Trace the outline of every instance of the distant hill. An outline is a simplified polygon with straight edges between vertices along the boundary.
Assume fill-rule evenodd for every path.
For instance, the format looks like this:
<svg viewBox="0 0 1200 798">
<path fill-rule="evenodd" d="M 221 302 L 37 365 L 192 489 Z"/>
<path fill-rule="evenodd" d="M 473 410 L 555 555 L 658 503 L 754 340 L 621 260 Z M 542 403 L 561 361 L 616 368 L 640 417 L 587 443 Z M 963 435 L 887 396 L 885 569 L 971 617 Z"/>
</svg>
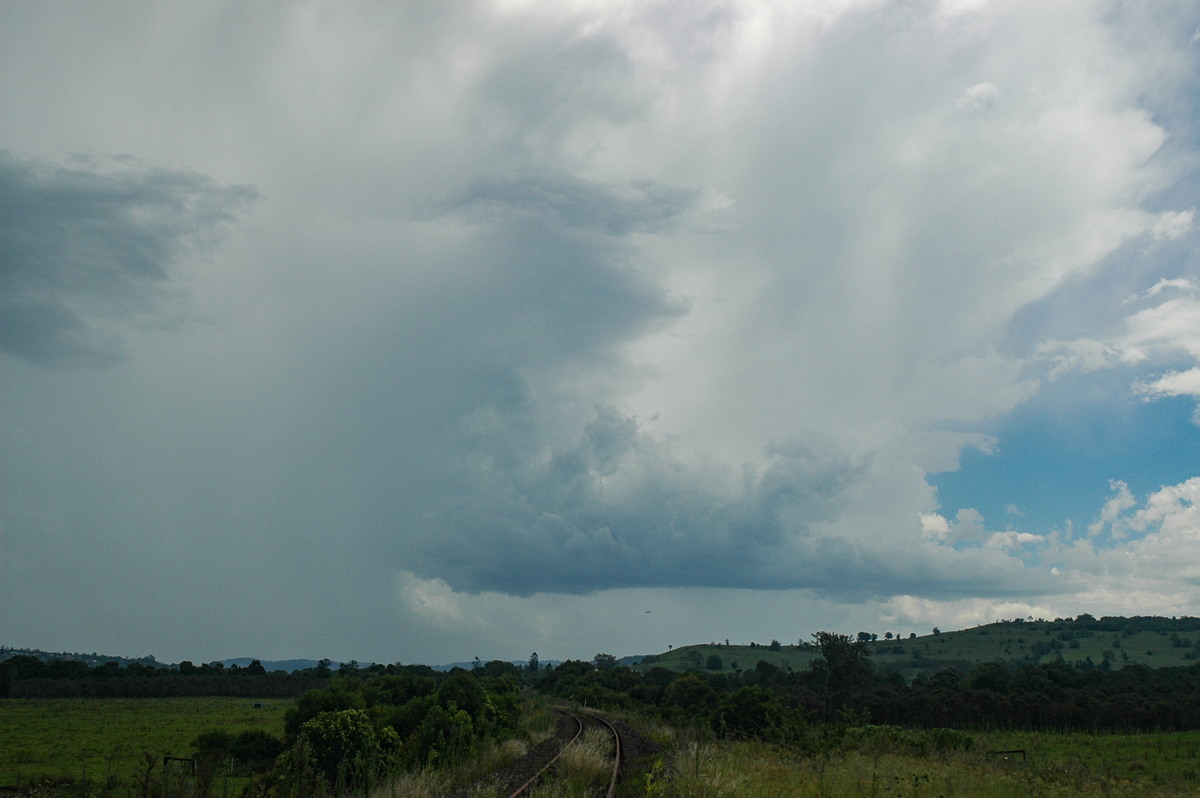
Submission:
<svg viewBox="0 0 1200 798">
<path fill-rule="evenodd" d="M 291 673 L 298 670 L 304 670 L 317 667 L 320 661 L 307 659 L 290 659 L 281 661 L 263 660 L 258 660 L 267 672 L 280 671 Z M 242 657 L 230 659 L 220 660 L 223 665 L 229 667 L 236 664 L 240 668 L 244 668 L 254 662 L 255 658 Z M 330 667 L 336 670 L 341 663 L 331 663 Z"/>
<path fill-rule="evenodd" d="M 123 667 L 133 663 L 158 667 L 169 667 L 162 663 L 158 662 L 154 656 L 130 657 L 111 655 L 104 655 L 94 652 L 90 653 L 72 652 L 51 652 L 38 649 L 14 648 L 0 645 L 0 662 L 15 656 L 32 656 L 45 662 L 54 660 L 82 662 L 93 668 L 111 662 L 116 662 Z"/>
<path fill-rule="evenodd" d="M 1073 619 L 1000 621 L 968 629 L 904 638 L 877 637 L 864 643 L 876 668 L 892 667 L 909 680 L 919 674 L 927 676 L 946 666 L 966 672 L 982 663 L 998 661 L 1013 666 L 1061 660 L 1080 669 L 1116 670 L 1129 664 L 1157 667 L 1189 665 L 1200 662 L 1200 618 L 1143 616 L 1098 618 L 1085 614 Z M 776 650 L 767 645 L 724 645 L 712 643 L 686 646 L 643 658 L 636 668 L 643 671 L 657 666 L 678 671 L 693 669 L 729 672 L 751 670 L 761 660 L 783 669 L 806 670 L 820 655 L 812 644 L 780 645 Z"/>
<path fill-rule="evenodd" d="M 38 649 L 14 648 L 0 646 L 0 662 L 13 656 L 24 655 L 33 656 L 46 662 L 56 659 L 62 661 L 80 661 L 93 668 L 111 662 L 116 662 L 123 667 L 133 663 L 165 668 L 178 668 L 178 663 L 172 664 L 160 662 L 152 655 L 140 657 L 129 657 L 91 653 L 67 652 L 51 652 Z M 319 664 L 317 660 L 296 659 L 279 661 L 259 660 L 268 672 L 278 670 L 289 672 L 315 667 Z M 218 661 L 226 667 L 236 664 L 240 669 L 253 663 L 254 658 L 244 657 Z M 331 667 L 336 670 L 339 663 L 333 663 Z"/>
<path fill-rule="evenodd" d="M 463 662 L 456 662 L 431 666 L 433 670 L 440 671 L 449 671 L 455 668 L 461 668 L 466 670 L 470 670 L 474 668 L 475 664 L 474 660 Z M 539 666 L 543 668 L 561 664 L 560 660 L 539 660 Z M 529 664 L 527 660 L 515 660 L 510 663 L 519 667 L 525 667 Z M 481 664 L 486 664 L 487 661 L 481 661 Z"/>
</svg>

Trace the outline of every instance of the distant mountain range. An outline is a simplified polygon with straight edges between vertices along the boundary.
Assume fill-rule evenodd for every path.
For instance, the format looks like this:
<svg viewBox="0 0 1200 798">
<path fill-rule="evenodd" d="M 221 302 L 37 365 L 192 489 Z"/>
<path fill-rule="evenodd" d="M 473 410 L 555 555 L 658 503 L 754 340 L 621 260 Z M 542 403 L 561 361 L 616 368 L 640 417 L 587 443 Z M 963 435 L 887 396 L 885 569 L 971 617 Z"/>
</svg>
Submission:
<svg viewBox="0 0 1200 798">
<path fill-rule="evenodd" d="M 290 659 L 281 661 L 258 660 L 265 670 L 269 672 L 280 670 L 290 673 L 297 670 L 301 670 L 318 667 L 320 661 L 307 659 Z M 226 667 L 236 665 L 240 668 L 245 668 L 255 661 L 255 658 L 242 657 L 222 660 L 218 661 Z M 339 667 L 341 663 L 331 662 L 330 667 L 335 670 Z"/>
</svg>

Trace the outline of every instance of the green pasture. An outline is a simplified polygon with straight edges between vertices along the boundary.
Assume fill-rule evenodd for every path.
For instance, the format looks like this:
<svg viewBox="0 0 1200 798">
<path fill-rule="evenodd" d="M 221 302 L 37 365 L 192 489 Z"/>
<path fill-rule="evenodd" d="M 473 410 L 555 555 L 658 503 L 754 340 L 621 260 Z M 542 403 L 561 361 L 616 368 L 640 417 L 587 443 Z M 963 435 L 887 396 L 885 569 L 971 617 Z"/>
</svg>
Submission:
<svg viewBox="0 0 1200 798">
<path fill-rule="evenodd" d="M 210 697 L 179 698 L 95 699 L 0 699 L 0 787 L 13 786 L 45 777 L 127 784 L 151 756 L 161 769 L 163 755 L 190 757 L 192 741 L 205 730 L 218 729 L 234 734 L 248 730 L 262 730 L 274 735 L 282 735 L 284 711 L 293 703 L 288 699 L 266 699 Z"/>
<path fill-rule="evenodd" d="M 1154 783 L 1181 783 L 1200 793 L 1200 732 L 1117 734 L 993 732 L 972 734 L 982 752 L 1025 749 L 1029 762 L 1056 765 L 1092 773 L 1101 773 L 1117 779 Z M 1008 757 L 1014 761 L 1020 757 Z"/>
<path fill-rule="evenodd" d="M 653 764 L 649 775 L 621 795 L 658 796 L 662 798 L 859 798 L 863 796 L 940 796 L 944 798 L 1028 798 L 1035 796 L 1118 796 L 1158 798 L 1200 795 L 1199 733 L 1121 735 L 1061 734 L 969 734 L 975 743 L 967 750 L 939 750 L 906 745 L 885 734 L 856 743 L 847 739 L 826 749 L 691 737 L 685 732 L 660 729 L 656 735 L 670 746 Z M 899 737 L 920 740 L 920 732 L 902 732 Z M 997 752 L 1023 749 L 1025 756 Z"/>
<path fill-rule="evenodd" d="M 1134 663 L 1155 668 L 1196 664 L 1200 643 L 1200 633 L 1175 634 L 1158 631 L 1123 632 L 1064 630 L 1044 621 L 1020 623 L 1002 622 L 967 629 L 886 641 L 882 636 L 865 645 L 876 668 L 893 667 L 910 679 L 919 672 L 929 675 L 945 664 L 955 664 L 961 671 L 986 662 L 1001 661 L 1013 666 L 1025 663 L 1045 663 L 1061 658 L 1070 665 L 1090 659 L 1098 667 L 1106 660 L 1113 671 Z M 772 651 L 767 645 L 705 644 L 681 646 L 658 655 L 650 662 L 637 666 L 642 672 L 657 666 L 679 671 L 693 669 L 727 673 L 750 670 L 761 660 L 783 669 L 806 670 L 820 657 L 816 651 L 802 648 L 792 642 Z M 708 668 L 710 657 L 715 655 L 720 661 L 721 668 Z M 1055 650 L 1046 650 L 1052 642 Z"/>
</svg>

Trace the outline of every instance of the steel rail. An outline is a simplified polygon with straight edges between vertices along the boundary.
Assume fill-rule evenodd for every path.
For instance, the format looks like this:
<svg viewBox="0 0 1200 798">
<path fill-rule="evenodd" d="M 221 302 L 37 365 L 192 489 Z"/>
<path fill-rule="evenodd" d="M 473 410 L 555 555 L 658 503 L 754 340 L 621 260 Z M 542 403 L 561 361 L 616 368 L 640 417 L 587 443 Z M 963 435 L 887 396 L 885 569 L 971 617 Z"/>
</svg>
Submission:
<svg viewBox="0 0 1200 798">
<path fill-rule="evenodd" d="M 583 721 L 578 717 L 569 713 L 564 712 L 562 713 L 575 720 L 578 726 L 576 733 L 572 739 L 562 746 L 552 759 L 548 762 L 533 776 L 512 793 L 508 798 L 518 798 L 522 795 L 548 771 L 562 754 L 567 747 L 579 740 L 583 732 Z M 609 796 L 611 797 L 612 793 L 610 791 Z"/>
<path fill-rule="evenodd" d="M 606 798 L 614 798 L 618 781 L 621 762 L 621 741 L 619 732 L 614 725 L 604 718 L 588 713 L 587 716 L 601 723 L 607 727 L 612 734 L 614 743 L 614 763 L 609 786 L 606 794 Z"/>
</svg>

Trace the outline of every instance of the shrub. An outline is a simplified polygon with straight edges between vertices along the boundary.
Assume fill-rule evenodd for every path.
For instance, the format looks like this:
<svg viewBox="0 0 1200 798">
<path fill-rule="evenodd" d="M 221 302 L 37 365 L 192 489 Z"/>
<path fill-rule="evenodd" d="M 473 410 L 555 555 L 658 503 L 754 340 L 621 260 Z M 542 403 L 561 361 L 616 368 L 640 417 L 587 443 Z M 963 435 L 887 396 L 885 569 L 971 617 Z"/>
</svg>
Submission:
<svg viewBox="0 0 1200 798">
<path fill-rule="evenodd" d="M 972 749 L 975 740 L 963 732 L 955 729 L 937 728 L 931 730 L 927 733 L 934 750 L 945 752 L 960 750 L 964 751 Z"/>
<path fill-rule="evenodd" d="M 356 709 L 322 712 L 300 726 L 295 745 L 284 755 L 281 770 L 290 795 L 318 794 L 332 790 L 338 793 L 366 788 L 377 782 L 394 756 L 399 744 L 399 738 L 389 728 L 377 733 L 365 711 Z"/>
</svg>

